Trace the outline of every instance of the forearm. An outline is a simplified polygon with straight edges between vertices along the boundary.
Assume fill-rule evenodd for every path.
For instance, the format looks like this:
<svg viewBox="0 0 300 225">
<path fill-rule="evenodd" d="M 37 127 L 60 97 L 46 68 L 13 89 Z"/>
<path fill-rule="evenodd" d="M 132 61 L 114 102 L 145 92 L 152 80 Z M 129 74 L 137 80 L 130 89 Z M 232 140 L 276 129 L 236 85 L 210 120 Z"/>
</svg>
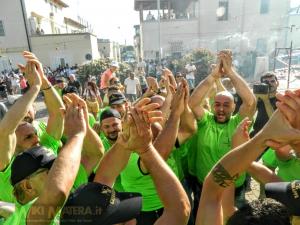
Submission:
<svg viewBox="0 0 300 225">
<path fill-rule="evenodd" d="M 169 167 L 155 149 L 153 145 L 150 145 L 148 151 L 140 155 L 141 160 L 142 159 L 144 164 L 146 165 L 155 185 L 157 192 L 164 206 L 164 213 L 170 211 L 172 212 L 172 216 L 178 219 L 178 224 L 186 224 L 188 217 L 190 208 L 188 199 L 186 194 L 183 188 L 178 179 L 174 174 Z"/>
<path fill-rule="evenodd" d="M 81 151 L 83 143 L 84 135 L 80 134 L 69 138 L 68 141 L 61 150 L 58 156 L 54 162 L 49 172 L 48 177 L 44 190 L 45 194 L 51 203 L 55 206 L 62 206 L 62 205 L 68 196 L 70 191 L 72 187 L 78 172 L 81 158 Z"/>
<path fill-rule="evenodd" d="M 254 137 L 254 138 L 232 150 L 228 153 L 216 164 L 207 177 L 205 182 L 209 183 L 209 189 L 212 195 L 217 196 L 222 194 L 226 187 L 230 186 L 234 181 L 238 178 L 239 174 L 247 170 L 250 164 L 258 158 L 264 150 L 267 147 L 265 143 L 266 139 L 260 133 Z"/>
<path fill-rule="evenodd" d="M 271 182 L 281 182 L 281 180 L 273 171 L 269 169 L 265 166 L 257 162 L 252 162 L 248 169 L 247 168 L 247 173 L 249 173 L 251 177 L 252 177 L 259 182 L 263 184 L 265 184 Z"/>
<path fill-rule="evenodd" d="M 231 70 L 231 71 L 228 75 L 232 83 L 236 90 L 237 94 L 241 97 L 243 104 L 250 105 L 255 105 L 256 99 L 254 95 L 246 82 L 240 76 L 235 70 Z"/>
<path fill-rule="evenodd" d="M 90 174 L 99 162 L 103 156 L 104 152 L 104 147 L 101 140 L 98 135 L 93 129 L 89 127 L 86 134 L 83 144 L 82 156 L 88 161 L 83 162 L 83 163 L 88 174 Z"/>
<path fill-rule="evenodd" d="M 176 113 L 172 112 L 169 118 L 166 123 L 166 124 L 164 128 L 158 136 L 153 144 L 161 156 L 164 160 L 167 160 L 175 144 L 175 143 L 178 133 L 180 118 L 179 120 L 179 115 L 176 115 Z"/>
<path fill-rule="evenodd" d="M 216 79 L 211 73 L 207 78 L 202 81 L 195 89 L 193 93 L 190 98 L 189 102 L 189 106 L 193 109 L 195 107 L 196 107 L 201 104 L 201 103 L 204 99 L 210 88 L 212 86 Z"/>
<path fill-rule="evenodd" d="M 34 102 L 39 92 L 40 88 L 40 86 L 32 86 L 21 98 L 16 101 L 3 118 L 0 123 L 0 135 L 6 135 L 14 133 L 18 125 L 22 120 L 28 112 L 30 107 Z"/>
<path fill-rule="evenodd" d="M 47 133 L 54 137 L 54 138 L 58 140 L 62 138 L 61 137 L 63 132 L 64 121 L 63 116 L 60 110 L 65 108 L 64 104 L 61 98 L 58 94 L 54 87 L 52 87 L 50 82 L 48 81 L 44 81 L 43 84 L 42 88 L 45 99 L 45 103 L 49 116 L 47 126 Z"/>
<path fill-rule="evenodd" d="M 197 130 L 197 123 L 195 117 L 193 113 L 189 107 L 186 107 L 183 113 L 180 118 L 180 124 L 179 129 L 178 136 L 180 143 L 182 143 L 189 137 L 194 134 Z"/>
<path fill-rule="evenodd" d="M 171 108 L 172 96 L 173 95 L 168 94 L 166 97 L 164 102 L 161 108 L 160 109 L 163 115 L 163 121 L 162 121 L 159 123 L 163 126 L 161 127 L 165 127 L 167 121 L 170 115 L 171 111 L 170 106 Z"/>
<path fill-rule="evenodd" d="M 216 78 L 215 84 L 216 82 L 217 92 L 218 93 L 219 92 L 226 91 L 226 89 L 223 85 L 220 79 L 221 78 L 217 79 Z"/>
<path fill-rule="evenodd" d="M 117 177 L 126 166 L 128 162 L 131 152 L 127 150 L 124 150 L 124 146 L 117 143 L 116 142 L 111 148 L 103 157 L 98 167 L 94 181 L 95 182 L 101 183 L 106 185 L 112 187 Z"/>
</svg>

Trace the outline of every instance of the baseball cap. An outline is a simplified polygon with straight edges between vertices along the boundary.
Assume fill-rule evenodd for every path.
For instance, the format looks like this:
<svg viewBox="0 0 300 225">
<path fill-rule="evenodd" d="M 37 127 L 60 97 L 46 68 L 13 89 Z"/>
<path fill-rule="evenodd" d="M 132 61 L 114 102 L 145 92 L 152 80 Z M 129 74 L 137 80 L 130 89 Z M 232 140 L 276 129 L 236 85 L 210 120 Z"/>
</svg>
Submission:
<svg viewBox="0 0 300 225">
<path fill-rule="evenodd" d="M 45 148 L 41 146 L 37 146 L 29 149 L 17 155 L 14 160 L 11 167 L 11 183 L 13 186 L 24 179 L 32 174 L 41 168 L 45 168 L 50 169 L 56 157 L 55 155 Z"/>
<path fill-rule="evenodd" d="M 112 61 L 110 65 L 111 66 L 118 68 L 119 68 L 119 63 L 115 61 Z"/>
<path fill-rule="evenodd" d="M 126 97 L 124 96 L 125 95 L 119 92 L 114 92 L 116 93 L 112 93 L 109 97 L 109 105 L 120 104 L 121 104 L 125 102 L 126 102 Z"/>
<path fill-rule="evenodd" d="M 113 117 L 116 118 L 121 119 L 121 115 L 120 114 L 117 110 L 109 108 L 107 109 L 106 109 L 101 113 L 100 117 L 100 121 L 101 123 L 104 119 Z"/>
<path fill-rule="evenodd" d="M 280 182 L 268 183 L 265 185 L 265 189 L 266 197 L 274 199 L 285 205 L 290 213 L 295 216 L 300 216 L 300 183 L 299 179 L 291 182 Z"/>
<path fill-rule="evenodd" d="M 97 224 L 106 225 L 111 225 L 127 221 L 134 218 L 139 215 L 142 207 L 142 197 L 140 193 L 122 192 L 117 192 L 113 189 L 103 184 L 91 182 L 81 186 L 72 193 L 69 197 L 61 212 L 60 219 L 60 224 L 63 225 L 79 224 L 84 225 L 86 224 L 91 225 Z"/>
</svg>

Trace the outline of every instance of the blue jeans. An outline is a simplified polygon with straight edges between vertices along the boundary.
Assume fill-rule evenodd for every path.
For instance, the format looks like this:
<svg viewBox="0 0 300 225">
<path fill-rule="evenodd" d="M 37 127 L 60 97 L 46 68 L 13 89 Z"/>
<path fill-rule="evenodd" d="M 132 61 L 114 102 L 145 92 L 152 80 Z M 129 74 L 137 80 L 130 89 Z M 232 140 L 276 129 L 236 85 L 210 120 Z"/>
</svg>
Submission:
<svg viewBox="0 0 300 225">
<path fill-rule="evenodd" d="M 188 85 L 189 83 L 189 88 L 192 89 L 194 89 L 195 85 L 195 80 L 193 79 L 187 79 Z"/>
</svg>

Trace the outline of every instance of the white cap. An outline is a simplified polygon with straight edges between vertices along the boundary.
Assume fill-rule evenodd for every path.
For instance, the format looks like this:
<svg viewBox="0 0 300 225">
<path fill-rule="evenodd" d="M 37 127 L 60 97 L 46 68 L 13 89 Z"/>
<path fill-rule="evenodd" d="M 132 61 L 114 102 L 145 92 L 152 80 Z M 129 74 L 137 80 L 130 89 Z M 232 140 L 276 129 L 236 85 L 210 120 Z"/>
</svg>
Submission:
<svg viewBox="0 0 300 225">
<path fill-rule="evenodd" d="M 119 68 L 119 63 L 115 61 L 112 61 L 110 65 L 110 66 L 114 67 Z"/>
</svg>

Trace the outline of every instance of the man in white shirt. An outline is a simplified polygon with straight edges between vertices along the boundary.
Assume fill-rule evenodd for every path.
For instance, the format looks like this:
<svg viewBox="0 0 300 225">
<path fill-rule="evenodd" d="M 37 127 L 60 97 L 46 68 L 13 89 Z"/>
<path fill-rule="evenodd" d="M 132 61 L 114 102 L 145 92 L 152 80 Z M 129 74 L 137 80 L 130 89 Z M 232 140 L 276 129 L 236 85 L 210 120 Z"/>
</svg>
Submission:
<svg viewBox="0 0 300 225">
<path fill-rule="evenodd" d="M 136 99 L 138 94 L 138 97 L 141 93 L 141 89 L 139 80 L 135 76 L 133 72 L 129 71 L 129 77 L 125 79 L 124 83 L 125 87 L 125 91 L 127 98 L 130 102 L 134 102 Z"/>
<path fill-rule="evenodd" d="M 185 67 L 185 68 L 187 71 L 186 78 L 188 82 L 190 89 L 193 89 L 195 86 L 195 74 L 194 74 L 196 70 L 196 67 L 192 62 L 188 64 Z"/>
</svg>

